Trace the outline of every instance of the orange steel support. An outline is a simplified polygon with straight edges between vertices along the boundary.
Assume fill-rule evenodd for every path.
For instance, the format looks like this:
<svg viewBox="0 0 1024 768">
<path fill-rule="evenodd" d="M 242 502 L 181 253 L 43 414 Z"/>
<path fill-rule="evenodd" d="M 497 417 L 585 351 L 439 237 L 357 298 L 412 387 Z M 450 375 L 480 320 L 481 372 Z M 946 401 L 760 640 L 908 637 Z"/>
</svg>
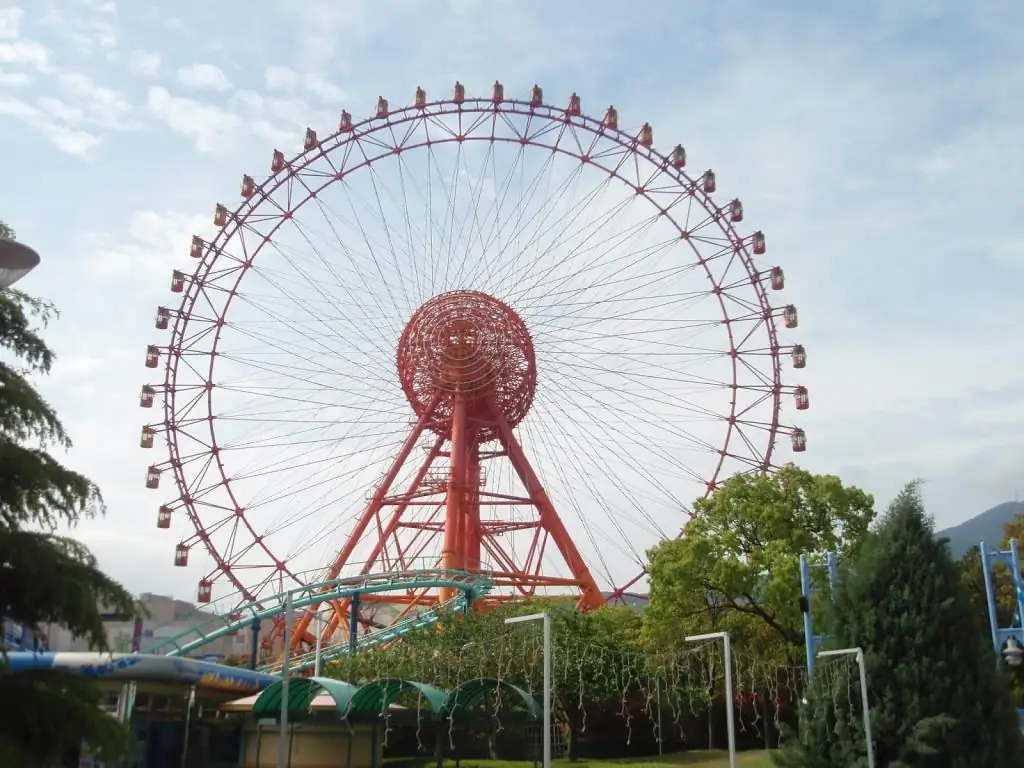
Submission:
<svg viewBox="0 0 1024 768">
<path fill-rule="evenodd" d="M 537 379 L 532 342 L 522 320 L 509 306 L 485 294 L 461 291 L 439 295 L 422 306 L 408 323 L 399 343 L 398 366 L 403 389 L 418 419 L 324 577 L 332 580 L 344 571 L 363 574 L 436 567 L 484 573 L 497 585 L 490 601 L 536 597 L 540 588 L 575 592 L 579 609 L 592 609 L 606 602 L 515 435 L 515 427 L 528 413 Z M 410 590 L 406 593 L 376 595 L 364 604 L 365 610 L 391 604 L 391 621 L 453 596 L 451 591 Z M 485 464 L 506 460 L 524 490 L 493 492 L 484 483 Z M 332 601 L 333 613 L 322 635 L 323 642 L 338 642 L 338 629 L 347 634 L 348 601 Z M 297 650 L 309 646 L 313 639 L 308 631 L 316 606 L 311 606 L 297 623 L 292 641 Z M 559 576 L 545 572 L 543 561 L 551 544 L 571 575 Z M 511 552 L 509 534 L 528 532 L 530 544 Z M 429 431 L 436 437 L 419 463 L 412 456 Z M 358 544 L 369 544 L 365 561 L 355 562 Z"/>
</svg>

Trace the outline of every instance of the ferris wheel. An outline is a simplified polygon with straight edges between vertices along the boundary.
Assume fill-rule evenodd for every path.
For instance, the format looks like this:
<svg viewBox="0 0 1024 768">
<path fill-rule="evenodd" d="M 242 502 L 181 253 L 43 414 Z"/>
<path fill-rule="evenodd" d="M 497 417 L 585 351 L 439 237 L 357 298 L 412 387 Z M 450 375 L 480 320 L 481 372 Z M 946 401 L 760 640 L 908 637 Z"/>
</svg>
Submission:
<svg viewBox="0 0 1024 768">
<path fill-rule="evenodd" d="M 338 130 L 323 138 L 311 128 L 297 156 L 274 150 L 268 178 L 242 177 L 240 203 L 215 205 L 213 236 L 192 238 L 192 268 L 173 271 L 169 287 L 181 303 L 157 309 L 156 326 L 170 337 L 147 348 L 146 366 L 164 370 L 163 381 L 142 386 L 141 407 L 163 406 L 163 419 L 142 428 L 143 448 L 165 439 L 169 456 L 150 464 L 145 485 L 164 492 L 156 527 L 180 530 L 173 564 L 196 571 L 201 604 L 230 591 L 251 602 L 279 590 L 348 575 L 442 567 L 486 573 L 505 597 L 573 592 L 585 608 L 624 596 L 642 581 L 646 550 L 684 527 L 692 504 L 734 473 L 771 471 L 781 450 L 805 451 L 805 432 L 783 421 L 786 409 L 807 409 L 807 388 L 782 384 L 783 368 L 806 366 L 804 347 L 779 340 L 780 327 L 797 328 L 797 309 L 769 298 L 785 287 L 782 268 L 758 264 L 767 247 L 763 232 L 740 233 L 745 211 L 739 199 L 713 200 L 719 183 L 713 169 L 691 173 L 681 144 L 656 142 L 651 124 L 621 125 L 615 108 L 589 118 L 575 92 L 559 107 L 546 103 L 538 85 L 526 99 L 508 97 L 498 82 L 486 98 L 470 97 L 458 82 L 449 98 L 433 101 L 418 87 L 409 106 L 393 107 L 383 96 L 365 120 L 342 111 Z M 426 592 L 395 597 L 384 624 L 446 597 Z M 347 624 L 336 604 L 324 640 Z M 296 642 L 309 641 L 305 616 Z"/>
</svg>

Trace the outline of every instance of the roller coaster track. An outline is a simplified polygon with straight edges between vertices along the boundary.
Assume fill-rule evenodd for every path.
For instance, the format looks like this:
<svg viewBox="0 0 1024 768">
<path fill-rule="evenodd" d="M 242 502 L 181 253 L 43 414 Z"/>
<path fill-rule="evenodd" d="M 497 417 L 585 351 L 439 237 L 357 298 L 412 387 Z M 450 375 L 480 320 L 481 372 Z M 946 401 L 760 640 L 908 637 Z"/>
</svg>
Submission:
<svg viewBox="0 0 1024 768">
<path fill-rule="evenodd" d="M 358 637 L 355 646 L 357 652 L 396 640 L 407 634 L 436 624 L 446 614 L 464 611 L 493 588 L 493 582 L 488 578 L 467 572 L 443 569 L 428 569 L 334 579 L 265 597 L 258 602 L 238 606 L 226 616 L 211 617 L 203 623 L 164 640 L 147 649 L 147 653 L 180 656 L 202 648 L 218 638 L 251 628 L 253 622 L 284 615 L 287 596 L 291 594 L 291 607 L 293 611 L 320 603 L 388 592 L 448 588 L 456 589 L 456 596 L 386 627 Z M 321 661 L 328 661 L 348 655 L 351 646 L 347 642 L 327 645 L 321 649 Z M 289 668 L 294 671 L 309 669 L 315 665 L 315 651 L 300 655 L 289 660 Z M 261 666 L 260 671 L 271 672 L 280 671 L 280 660 Z M 220 623 L 215 629 L 207 629 L 212 621 Z"/>
</svg>

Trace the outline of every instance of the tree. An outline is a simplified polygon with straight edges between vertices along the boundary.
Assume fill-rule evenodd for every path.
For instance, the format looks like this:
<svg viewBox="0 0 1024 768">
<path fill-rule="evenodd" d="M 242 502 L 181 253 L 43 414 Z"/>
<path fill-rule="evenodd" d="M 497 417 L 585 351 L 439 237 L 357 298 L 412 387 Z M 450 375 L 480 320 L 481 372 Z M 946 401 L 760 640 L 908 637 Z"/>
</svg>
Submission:
<svg viewBox="0 0 1024 768">
<path fill-rule="evenodd" d="M 878 531 L 870 535 L 856 560 L 843 569 L 829 624 L 829 642 L 836 647 L 864 648 L 876 763 L 891 768 L 975 768 L 1008 768 L 1024 764 L 1017 715 L 990 644 L 986 642 L 944 541 L 936 540 L 931 519 L 925 514 L 917 485 L 912 483 L 892 502 Z M 776 764 L 793 768 L 840 768 L 863 765 L 866 753 L 857 679 L 826 674 L 822 664 L 804 697 L 809 701 L 801 721 L 801 737 L 776 757 Z"/>
<path fill-rule="evenodd" d="M 799 555 L 804 552 L 821 554 L 830 550 L 845 558 L 856 551 L 874 518 L 873 497 L 858 488 L 844 486 L 837 476 L 813 474 L 790 464 L 773 474 L 747 474 L 732 476 L 709 497 L 694 502 L 694 515 L 678 539 L 662 543 L 649 552 L 650 603 L 644 615 L 644 635 L 651 645 L 661 647 L 678 643 L 685 634 L 729 630 L 738 640 L 786 656 L 803 647 L 802 619 L 799 602 Z"/>
<path fill-rule="evenodd" d="M 448 692 L 469 679 L 487 677 L 500 679 L 540 695 L 542 658 L 539 649 L 539 622 L 513 630 L 503 624 L 507 617 L 547 611 L 552 619 L 553 705 L 560 720 L 566 723 L 569 731 L 569 758 L 575 760 L 588 720 L 604 708 L 620 713 L 625 699 L 638 684 L 637 666 L 644 664 L 637 651 L 641 620 L 637 613 L 628 607 L 610 606 L 584 613 L 574 611 L 573 602 L 540 601 L 505 605 L 443 618 L 436 631 L 425 631 L 405 636 L 400 644 L 364 652 L 329 665 L 327 675 L 358 684 L 382 676 L 399 677 L 428 683 Z M 512 641 L 518 632 L 520 642 Z"/>
<path fill-rule="evenodd" d="M 0 363 L 0 533 L 0 603 L 5 616 L 37 634 L 48 624 L 65 626 L 76 636 L 86 638 L 92 649 L 109 650 L 99 606 L 136 617 L 139 611 L 130 593 L 99 570 L 95 557 L 80 542 L 56 532 L 105 511 L 99 489 L 87 478 L 64 466 L 50 451 L 70 448 L 70 441 L 55 411 L 35 390 L 31 377 L 48 374 L 55 358 L 39 332 L 56 313 L 52 305 L 11 289 L 0 294 L 0 345 L 5 353 Z M 127 733 L 99 708 L 100 692 L 89 681 L 55 670 L 11 674 L 0 661 L 0 766 L 47 765 L 62 748 L 89 741 L 100 758 L 118 754 L 127 747 Z M 14 232 L 0 221 L 0 236 L 11 239 Z"/>
</svg>

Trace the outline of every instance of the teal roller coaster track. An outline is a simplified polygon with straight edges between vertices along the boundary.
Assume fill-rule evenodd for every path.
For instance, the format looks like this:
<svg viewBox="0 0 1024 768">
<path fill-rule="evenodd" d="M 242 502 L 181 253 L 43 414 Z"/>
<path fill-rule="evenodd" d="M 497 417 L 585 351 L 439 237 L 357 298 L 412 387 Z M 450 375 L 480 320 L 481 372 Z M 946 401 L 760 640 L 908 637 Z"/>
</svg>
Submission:
<svg viewBox="0 0 1024 768">
<path fill-rule="evenodd" d="M 378 630 L 357 636 L 354 643 L 349 642 L 325 645 L 320 651 L 320 661 L 328 661 L 396 640 L 407 634 L 434 625 L 446 614 L 464 612 L 477 600 L 493 589 L 493 582 L 486 577 L 461 571 L 441 569 L 427 569 L 336 579 L 269 596 L 259 601 L 235 607 L 229 614 L 210 618 L 203 623 L 164 640 L 147 649 L 147 653 L 175 656 L 186 655 L 200 649 L 217 639 L 256 626 L 264 620 L 283 615 L 290 594 L 292 611 L 323 602 L 348 599 L 357 605 L 362 596 L 390 592 L 450 588 L 456 590 L 455 597 Z M 315 650 L 289 659 L 289 669 L 296 671 L 312 669 L 317 661 Z M 280 661 L 258 667 L 259 671 L 274 672 L 280 670 Z M 218 625 L 210 630 L 210 623 Z"/>
</svg>

